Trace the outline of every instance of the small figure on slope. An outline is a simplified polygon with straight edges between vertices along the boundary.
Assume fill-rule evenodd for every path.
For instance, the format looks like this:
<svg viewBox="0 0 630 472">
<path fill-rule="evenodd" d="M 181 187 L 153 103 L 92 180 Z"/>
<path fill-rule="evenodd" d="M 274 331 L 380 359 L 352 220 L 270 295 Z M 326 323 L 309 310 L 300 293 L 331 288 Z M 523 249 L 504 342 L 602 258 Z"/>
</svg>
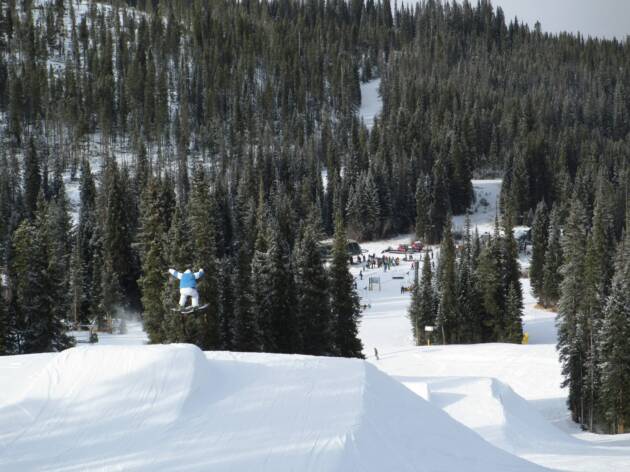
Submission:
<svg viewBox="0 0 630 472">
<path fill-rule="evenodd" d="M 179 280 L 180 294 L 180 298 L 179 302 L 180 310 L 184 310 L 188 297 L 191 297 L 191 306 L 190 310 L 193 311 L 199 308 L 204 308 L 199 306 L 199 295 L 197 289 L 197 280 L 204 276 L 204 270 L 202 269 L 194 273 L 189 269 L 182 273 L 170 268 L 169 270 L 170 275 Z"/>
</svg>

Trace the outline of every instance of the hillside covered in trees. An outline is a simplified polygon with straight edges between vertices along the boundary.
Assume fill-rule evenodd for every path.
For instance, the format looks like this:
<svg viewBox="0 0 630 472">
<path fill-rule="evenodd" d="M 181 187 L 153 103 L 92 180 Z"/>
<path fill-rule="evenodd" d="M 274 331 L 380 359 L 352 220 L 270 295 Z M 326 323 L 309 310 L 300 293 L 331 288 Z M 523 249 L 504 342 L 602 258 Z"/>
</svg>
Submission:
<svg viewBox="0 0 630 472">
<path fill-rule="evenodd" d="M 144 1 L 0 0 L 0 263 L 5 303 L 0 303 L 0 353 L 28 353 L 61 349 L 71 341 L 64 334 L 64 320 L 104 320 L 126 310 L 141 311 L 152 342 L 189 341 L 206 348 L 359 356 L 362 350 L 355 331 L 360 308 L 345 266 L 345 235 L 361 240 L 414 231 L 424 242 L 450 248 L 450 214 L 463 214 L 473 201 L 472 176 L 503 177 L 501 224 L 508 235 L 515 224 L 533 225 L 532 285 L 544 305 L 559 306 L 562 355 L 574 418 L 591 429 L 622 431 L 630 419 L 630 395 L 628 298 L 630 279 L 627 237 L 630 175 L 630 43 L 550 34 L 508 18 L 486 0 L 475 4 L 432 1 L 394 7 L 388 0 Z M 448 259 L 434 280 L 447 280 L 453 287 L 424 288 L 443 330 L 445 342 L 519 341 L 521 295 L 511 238 L 496 234 L 490 242 Z M 208 276 L 199 291 L 211 307 L 205 317 L 184 322 L 170 310 L 177 296 L 165 270 L 189 266 L 204 267 Z M 476 275 L 482 276 L 488 298 L 482 303 L 487 322 L 474 333 L 459 323 L 456 289 L 473 299 Z M 370 131 L 358 117 L 361 82 L 380 77 L 383 110 Z M 329 271 L 323 266 L 316 242 L 332 233 L 337 235 L 335 256 Z"/>
</svg>

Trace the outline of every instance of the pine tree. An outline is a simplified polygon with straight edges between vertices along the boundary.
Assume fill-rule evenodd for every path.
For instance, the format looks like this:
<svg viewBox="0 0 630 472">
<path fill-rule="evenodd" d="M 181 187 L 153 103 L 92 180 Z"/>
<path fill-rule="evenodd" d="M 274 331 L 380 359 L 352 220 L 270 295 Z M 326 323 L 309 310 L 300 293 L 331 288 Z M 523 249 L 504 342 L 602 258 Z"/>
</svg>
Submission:
<svg viewBox="0 0 630 472">
<path fill-rule="evenodd" d="M 457 305 L 456 280 L 455 267 L 456 260 L 455 249 L 451 227 L 451 218 L 449 214 L 443 232 L 444 236 L 440 248 L 440 255 L 438 269 L 439 300 L 437 322 L 441 331 L 443 344 L 460 342 L 459 335 L 459 325 Z"/>
<path fill-rule="evenodd" d="M 186 212 L 179 201 L 175 208 L 167 236 L 166 252 L 167 266 L 179 270 L 185 270 L 192 267 L 192 252 L 191 233 Z M 168 282 L 162 294 L 162 302 L 166 310 L 163 323 L 164 341 L 169 342 L 194 342 L 194 338 L 188 325 L 190 322 L 188 317 L 172 310 L 177 305 L 179 298 L 179 284 L 171 277 L 166 277 Z"/>
<path fill-rule="evenodd" d="M 309 226 L 305 228 L 299 246 L 296 262 L 296 279 L 297 297 L 298 325 L 304 354 L 319 355 L 332 355 L 334 351 L 332 336 L 332 317 L 329 299 L 328 278 L 322 263 L 317 243 L 315 230 Z"/>
<path fill-rule="evenodd" d="M 335 231 L 332 254 L 332 259 L 329 273 L 330 283 L 331 312 L 333 321 L 333 328 L 335 339 L 335 349 L 337 354 L 343 357 L 363 357 L 362 352 L 363 345 L 358 337 L 358 326 L 361 313 L 361 309 L 358 295 L 356 291 L 354 279 L 348 269 L 347 238 L 341 215 L 337 214 L 335 225 Z"/>
<path fill-rule="evenodd" d="M 29 143 L 28 150 L 25 155 L 24 166 L 24 203 L 27 217 L 34 218 L 35 212 L 37 207 L 37 203 L 41 187 L 42 178 L 40 170 L 40 164 L 33 137 L 31 136 Z"/>
<path fill-rule="evenodd" d="M 630 319 L 630 286 L 627 282 L 628 274 L 624 277 L 617 277 L 614 283 L 612 293 L 604 314 L 604 320 L 602 332 L 601 361 L 602 379 L 601 400 L 612 433 L 623 433 L 627 431 L 626 426 L 630 421 L 630 410 L 627 399 L 630 394 L 630 370 L 627 360 L 630 353 L 628 342 L 630 335 L 630 328 L 628 320 Z"/>
<path fill-rule="evenodd" d="M 586 245 L 586 229 L 587 225 L 585 211 L 579 199 L 574 197 L 563 237 L 562 249 L 564 260 L 561 270 L 563 278 L 561 285 L 561 294 L 557 321 L 558 331 L 558 342 L 557 346 L 562 364 L 562 372 L 564 377 L 563 386 L 569 386 L 568 404 L 574 419 L 581 423 L 585 422 L 585 399 L 583 394 L 584 372 L 587 353 L 584 294 L 584 249 Z M 553 249 L 550 243 L 548 251 Z M 553 227 L 549 234 L 554 232 Z"/>
<path fill-rule="evenodd" d="M 522 297 L 518 290 L 512 282 L 508 288 L 505 312 L 505 318 L 502 338 L 503 342 L 520 343 L 523 337 L 523 328 L 522 324 L 523 308 Z"/>
<path fill-rule="evenodd" d="M 560 288 L 563 274 L 560 270 L 563 259 L 563 255 L 561 242 L 560 213 L 555 207 L 551 213 L 549 221 L 548 240 L 547 247 L 545 253 L 545 262 L 543 268 L 542 302 L 545 307 L 554 306 L 558 301 L 560 297 Z"/>
<path fill-rule="evenodd" d="M 17 319 L 13 324 L 16 353 L 27 353 L 59 351 L 72 345 L 71 339 L 66 336 L 62 321 L 55 311 L 56 304 L 63 301 L 54 298 L 55 291 L 50 288 L 58 281 L 52 279 L 56 274 L 52 274 L 49 270 L 52 259 L 46 226 L 46 204 L 40 193 L 34 222 L 23 221 L 13 235 L 13 255 L 11 269 L 17 313 Z"/>
<path fill-rule="evenodd" d="M 446 166 L 443 160 L 439 159 L 435 164 L 433 170 L 431 203 L 429 207 L 429 224 L 427 242 L 429 244 L 434 244 L 440 242 L 443 237 L 443 231 L 446 226 L 450 224 L 450 219 L 447 217 L 450 211 L 450 202 L 448 190 L 449 188 L 448 176 Z"/>
<path fill-rule="evenodd" d="M 450 191 L 452 208 L 453 214 L 461 214 L 465 212 L 469 206 L 472 200 L 474 195 L 471 181 L 472 175 L 469 164 L 463 151 L 458 137 L 454 137 L 451 144 L 450 157 L 453 166 L 452 181 Z"/>
<path fill-rule="evenodd" d="M 128 302 L 127 296 L 132 285 L 135 286 L 136 278 L 133 274 L 132 261 L 130 220 L 127 193 L 129 189 L 124 185 L 120 170 L 113 158 L 107 158 L 103 172 L 103 181 L 101 189 L 101 202 L 100 207 L 102 231 L 102 256 L 101 277 L 102 297 L 101 308 L 106 317 L 110 319 L 116 316 L 118 310 Z"/>
<path fill-rule="evenodd" d="M 425 331 L 425 327 L 430 326 L 435 326 L 436 316 L 436 305 L 433 285 L 431 264 L 429 254 L 425 254 L 423 262 L 422 272 L 420 280 L 418 280 L 418 270 L 419 260 L 417 263 L 415 271 L 416 273 L 411 305 L 409 311 L 413 326 L 417 343 L 419 345 L 425 342 L 429 334 Z"/>
<path fill-rule="evenodd" d="M 167 267 L 164 255 L 165 247 L 164 235 L 166 230 L 160 211 L 160 188 L 159 181 L 155 178 L 150 178 L 142 194 L 141 215 L 141 232 L 140 236 L 142 247 L 142 276 L 139 281 L 139 285 L 142 291 L 142 299 L 144 328 L 152 343 L 162 343 L 166 338 L 163 324 L 165 316 L 165 308 L 162 302 L 162 295 L 165 289 L 168 275 L 166 271 Z"/>
<path fill-rule="evenodd" d="M 626 238 L 620 245 L 617 256 L 616 269 L 610 295 L 605 306 L 598 348 L 600 355 L 598 367 L 601 371 L 601 388 L 599 392 L 601 397 L 601 403 L 611 433 L 623 433 L 627 431 L 627 426 L 630 422 L 630 404 L 627 400 L 630 394 L 630 340 L 630 216 L 626 220 Z"/>
<path fill-rule="evenodd" d="M 428 214 L 430 203 L 430 181 L 427 175 L 421 174 L 417 181 L 416 190 L 416 222 L 415 229 L 416 237 L 420 240 L 426 240 L 427 231 L 429 228 L 429 221 Z"/>
<path fill-rule="evenodd" d="M 522 288 L 520 282 L 520 269 L 517 244 L 513 234 L 513 229 L 510 222 L 510 218 L 504 218 L 504 234 L 501 240 L 501 260 L 500 265 L 502 273 L 501 277 L 503 286 L 503 306 L 506 315 L 502 321 L 502 332 L 499 340 L 509 342 L 520 342 L 522 338 Z M 510 292 L 512 292 L 512 306 L 509 307 Z"/>
<path fill-rule="evenodd" d="M 214 199 L 210 194 L 209 183 L 204 170 L 202 166 L 197 166 L 193 178 L 193 184 L 189 204 L 189 218 L 194 258 L 192 263 L 196 269 L 204 268 L 205 274 L 198 287 L 201 303 L 209 305 L 203 314 L 195 318 L 196 325 L 195 329 L 198 338 L 196 343 L 205 350 L 217 348 L 218 342 L 218 330 L 217 325 L 218 313 L 218 292 L 216 275 L 217 269 L 216 257 L 217 253 L 216 242 L 216 225 L 215 221 L 216 207 Z"/>
<path fill-rule="evenodd" d="M 481 311 L 481 306 L 480 302 L 481 296 L 478 289 L 475 267 L 473 242 L 471 232 L 471 225 L 470 218 L 467 214 L 465 222 L 464 242 L 457 267 L 457 295 L 458 317 L 461 325 L 460 330 L 461 342 L 481 342 L 482 338 L 480 315 Z"/>
<path fill-rule="evenodd" d="M 275 307 L 272 319 L 272 330 L 275 335 L 275 344 L 277 352 L 286 353 L 298 352 L 300 344 L 297 322 L 295 285 L 286 242 L 282 245 L 282 240 L 279 236 L 277 230 L 272 235 L 269 251 L 270 296 Z"/>
<path fill-rule="evenodd" d="M 583 389 L 586 400 L 585 413 L 589 430 L 593 431 L 595 423 L 602 419 L 598 408 L 599 402 L 598 393 L 600 389 L 600 380 L 601 374 L 599 366 L 598 338 L 602 328 L 604 310 L 610 289 L 614 265 L 614 249 L 615 239 L 613 233 L 612 210 L 607 203 L 609 197 L 604 190 L 606 186 L 604 182 L 600 182 L 596 197 L 591 230 L 587 244 L 584 266 L 584 289 L 585 317 L 584 321 L 585 337 L 587 341 L 587 355 Z"/>
<path fill-rule="evenodd" d="M 252 352 L 257 352 L 261 351 L 263 342 L 261 328 L 259 324 L 259 317 L 254 302 L 252 290 L 251 269 L 252 259 L 244 243 L 239 247 L 236 259 L 236 270 L 234 276 L 233 286 L 235 290 L 234 317 L 234 349 L 239 351 Z"/>
<path fill-rule="evenodd" d="M 78 224 L 75 230 L 74 245 L 72 264 L 72 311 L 74 315 L 75 321 L 86 322 L 97 315 L 100 302 L 99 296 L 98 269 L 96 262 L 100 249 L 96 216 L 96 188 L 88 160 L 82 162 L 79 190 L 80 203 Z"/>
<path fill-rule="evenodd" d="M 266 219 L 263 215 L 268 213 L 262 204 L 259 207 L 259 216 L 257 228 L 257 235 L 253 257 L 251 263 L 251 290 L 252 304 L 255 308 L 255 313 L 251 315 L 256 317 L 257 325 L 260 331 L 262 350 L 268 352 L 276 352 L 276 347 L 275 342 L 276 338 L 272 325 L 272 321 L 276 307 L 274 303 L 275 300 L 270 296 L 271 282 L 269 256 L 269 239 L 265 223 Z"/>
<path fill-rule="evenodd" d="M 548 232 L 549 228 L 549 216 L 545 202 L 542 201 L 537 205 L 531 230 L 532 236 L 532 253 L 529 274 L 534 295 L 538 300 L 542 300 L 544 279 L 544 269 L 546 249 L 549 238 Z"/>
<path fill-rule="evenodd" d="M 48 203 L 42 228 L 47 246 L 48 258 L 47 276 L 49 280 L 49 291 L 54 303 L 52 310 L 52 316 L 55 321 L 69 318 L 71 302 L 70 296 L 70 257 L 72 249 L 71 240 L 68 236 L 71 232 L 71 224 L 64 191 L 62 183 L 61 193 Z"/>
<path fill-rule="evenodd" d="M 482 305 L 480 320 L 480 326 L 482 333 L 482 341 L 487 342 L 497 341 L 501 338 L 502 324 L 502 312 L 504 304 L 503 282 L 501 278 L 500 255 L 500 243 L 497 232 L 487 245 L 483 247 L 479 256 L 477 271 L 477 278 L 479 282 L 479 290 L 481 295 Z"/>
</svg>

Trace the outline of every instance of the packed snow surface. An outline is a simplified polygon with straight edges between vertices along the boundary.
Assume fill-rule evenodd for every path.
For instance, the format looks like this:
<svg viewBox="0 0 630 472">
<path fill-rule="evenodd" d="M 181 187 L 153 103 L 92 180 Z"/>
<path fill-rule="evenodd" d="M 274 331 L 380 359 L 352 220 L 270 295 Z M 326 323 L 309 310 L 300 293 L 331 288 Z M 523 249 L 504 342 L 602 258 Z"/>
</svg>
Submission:
<svg viewBox="0 0 630 472">
<path fill-rule="evenodd" d="M 359 110 L 359 116 L 364 122 L 367 128 L 371 130 L 374 124 L 374 120 L 381 112 L 383 104 L 382 103 L 382 99 L 379 92 L 380 83 L 381 79 L 373 79 L 373 80 L 360 84 L 361 96 L 361 106 Z"/>
<path fill-rule="evenodd" d="M 473 432 L 368 363 L 359 360 L 254 354 L 204 353 L 192 345 L 169 345 L 161 346 L 85 346 L 38 358 L 49 362 L 31 362 L 28 356 L 2 359 L 1 367 L 20 363 L 21 379 L 8 395 L 0 399 L 0 470 L 40 471 L 99 470 L 300 471 L 479 471 L 540 471 L 545 470 L 494 447 Z"/>
<path fill-rule="evenodd" d="M 480 235 L 487 234 L 492 234 L 497 213 L 502 181 L 501 179 L 495 179 L 491 180 L 472 180 L 473 189 L 475 196 L 475 201 L 469 211 L 470 213 L 471 226 L 473 231 L 477 229 Z M 463 230 L 465 223 L 465 215 L 458 215 L 453 217 L 453 225 L 456 230 Z"/>
</svg>

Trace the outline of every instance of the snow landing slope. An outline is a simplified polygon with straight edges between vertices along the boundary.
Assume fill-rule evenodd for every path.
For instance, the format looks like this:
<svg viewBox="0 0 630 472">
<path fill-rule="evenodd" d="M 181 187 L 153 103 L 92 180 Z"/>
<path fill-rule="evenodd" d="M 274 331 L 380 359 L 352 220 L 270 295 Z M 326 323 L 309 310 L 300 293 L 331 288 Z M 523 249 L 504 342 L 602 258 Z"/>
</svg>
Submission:
<svg viewBox="0 0 630 472">
<path fill-rule="evenodd" d="M 297 471 L 470 471 L 541 471 L 546 470 L 494 447 L 480 437 L 366 362 L 355 360 L 258 354 L 204 353 L 190 345 L 161 346 L 86 346 L 51 355 L 46 366 L 22 356 L 0 359 L 0 382 L 8 381 L 6 368 L 24 362 L 9 396 L 0 399 L 0 470 L 41 471 L 112 470 Z"/>
</svg>

